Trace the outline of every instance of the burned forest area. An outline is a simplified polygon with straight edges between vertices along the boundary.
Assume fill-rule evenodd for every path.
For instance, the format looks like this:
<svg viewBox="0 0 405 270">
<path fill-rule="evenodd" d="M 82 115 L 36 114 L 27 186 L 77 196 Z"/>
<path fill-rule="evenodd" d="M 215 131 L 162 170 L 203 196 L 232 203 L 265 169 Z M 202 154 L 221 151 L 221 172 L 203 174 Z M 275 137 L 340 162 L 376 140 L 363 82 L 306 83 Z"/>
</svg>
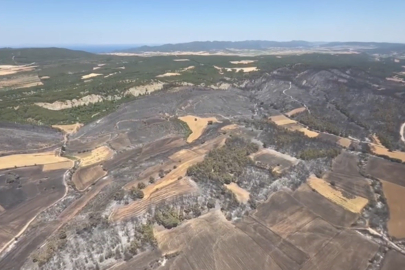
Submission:
<svg viewBox="0 0 405 270">
<path fill-rule="evenodd" d="M 170 65 L 179 63 L 176 76 L 190 76 L 194 82 L 181 83 L 170 78 L 173 68 L 162 72 L 146 87 L 131 84 L 124 76 L 126 71 L 117 64 L 111 72 L 99 64 L 89 84 L 96 84 L 102 74 L 108 80 L 115 76 L 121 76 L 117 84 L 128 87 L 128 91 L 119 93 L 109 89 L 108 96 L 74 99 L 69 102 L 38 103 L 35 95 L 11 89 L 26 102 L 24 113 L 34 113 L 30 121 L 0 121 L 0 269 L 50 270 L 59 269 L 94 270 L 159 269 L 204 269 L 221 270 L 232 269 L 310 270 L 405 270 L 405 164 L 405 83 L 387 79 L 375 70 L 343 64 L 339 66 L 296 63 L 270 67 L 257 57 L 235 63 L 247 68 L 254 63 L 256 69 L 237 72 L 217 67 L 208 69 L 203 56 L 178 60 L 170 58 Z M 64 120 L 59 123 L 39 120 L 45 113 Z M 214 82 L 206 78 L 212 72 L 218 81 Z M 141 61 L 163 61 L 164 56 Z M 10 115 L 20 111 L 9 106 Z M 222 64 L 232 57 L 222 57 Z M 84 90 L 78 86 L 77 93 Z"/>
</svg>

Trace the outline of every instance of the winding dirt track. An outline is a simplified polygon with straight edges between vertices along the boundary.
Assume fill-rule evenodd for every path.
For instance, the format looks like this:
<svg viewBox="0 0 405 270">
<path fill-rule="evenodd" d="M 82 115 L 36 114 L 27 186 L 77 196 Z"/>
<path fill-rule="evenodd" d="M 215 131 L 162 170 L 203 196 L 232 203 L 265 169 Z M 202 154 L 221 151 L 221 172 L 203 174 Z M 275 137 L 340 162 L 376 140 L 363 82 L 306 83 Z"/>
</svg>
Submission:
<svg viewBox="0 0 405 270">
<path fill-rule="evenodd" d="M 405 141 L 405 124 L 404 122 L 401 126 L 400 131 L 401 139 L 404 143 Z"/>
</svg>

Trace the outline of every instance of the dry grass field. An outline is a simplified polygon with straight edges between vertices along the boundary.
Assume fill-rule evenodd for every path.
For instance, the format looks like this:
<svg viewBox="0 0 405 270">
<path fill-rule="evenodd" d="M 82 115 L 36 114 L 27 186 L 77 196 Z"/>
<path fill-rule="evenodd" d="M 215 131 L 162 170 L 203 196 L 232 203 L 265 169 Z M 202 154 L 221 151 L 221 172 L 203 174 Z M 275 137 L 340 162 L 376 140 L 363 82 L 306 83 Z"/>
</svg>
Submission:
<svg viewBox="0 0 405 270">
<path fill-rule="evenodd" d="M 346 148 L 349 148 L 352 142 L 350 139 L 346 138 L 339 138 L 338 143 L 340 145 Z"/>
<path fill-rule="evenodd" d="M 289 124 L 297 124 L 297 121 L 291 119 L 283 115 L 277 115 L 275 116 L 271 116 L 269 119 L 275 123 L 276 125 L 283 126 Z"/>
<path fill-rule="evenodd" d="M 86 189 L 96 182 L 98 180 L 105 176 L 107 173 L 103 168 L 101 165 L 94 165 L 92 166 L 79 168 L 74 174 L 72 178 L 73 183 L 74 183 L 76 188 L 80 191 L 82 191 Z"/>
<path fill-rule="evenodd" d="M 284 115 L 275 115 L 277 116 L 272 116 L 268 119 L 273 122 L 277 125 L 282 126 L 287 129 L 293 131 L 299 131 L 303 133 L 307 136 L 311 138 L 313 138 L 319 136 L 319 132 L 312 131 L 302 125 L 296 121 L 291 119 Z"/>
<path fill-rule="evenodd" d="M 33 154 L 21 154 L 5 156 L 0 158 L 0 170 L 5 169 L 24 167 L 30 166 L 41 165 L 56 163 L 61 163 L 70 162 L 73 167 L 73 161 L 63 157 L 57 155 L 55 151 L 46 152 Z M 57 166 L 59 165 L 54 165 Z"/>
<path fill-rule="evenodd" d="M 285 114 L 287 115 L 285 116 L 290 117 L 297 114 L 304 112 L 307 109 L 304 107 L 299 107 L 301 108 L 297 108 L 290 111 Z"/>
<path fill-rule="evenodd" d="M 322 179 L 315 177 L 317 176 L 311 175 L 308 180 L 308 185 L 319 193 L 326 198 L 348 210 L 354 213 L 360 213 L 363 208 L 368 204 L 368 200 L 362 197 L 353 195 L 347 195 L 336 189 L 332 187 L 329 183 Z"/>
<path fill-rule="evenodd" d="M 109 159 L 113 156 L 113 152 L 109 147 L 105 146 L 101 146 L 89 152 L 75 155 L 76 158 L 80 159 L 80 167 L 85 167 L 99 163 L 105 161 Z"/>
<path fill-rule="evenodd" d="M 73 167 L 73 163 L 71 160 L 67 160 L 65 161 L 64 161 L 56 163 L 44 164 L 42 168 L 42 169 L 45 173 L 47 171 L 58 170 L 65 169 L 65 170 L 69 169 Z"/>
<path fill-rule="evenodd" d="M 36 86 L 43 85 L 37 74 L 27 74 L 25 75 L 20 75 L 13 77 L 5 79 L 0 79 L 0 89 L 4 88 L 8 88 L 17 89 L 26 88 Z"/>
<path fill-rule="evenodd" d="M 190 143 L 196 140 L 200 137 L 210 121 L 215 122 L 220 122 L 214 117 L 212 117 L 202 118 L 191 115 L 186 115 L 188 116 L 179 117 L 179 119 L 187 124 L 192 132 L 187 139 L 187 142 Z"/>
<path fill-rule="evenodd" d="M 231 184 L 225 185 L 227 189 L 228 189 L 234 193 L 237 199 L 240 203 L 247 203 L 250 197 L 250 193 L 246 190 L 240 187 L 235 183 L 232 182 Z"/>
<path fill-rule="evenodd" d="M 402 161 L 403 162 L 405 162 L 405 152 L 395 151 L 390 151 L 386 148 L 385 147 L 380 145 L 376 145 L 370 144 L 370 148 L 373 153 L 377 155 L 389 156 L 387 157 L 398 159 Z"/>
<path fill-rule="evenodd" d="M 52 125 L 53 128 L 56 128 L 64 132 L 64 133 L 71 134 L 75 133 L 84 125 L 81 123 L 75 123 L 77 124 L 63 125 Z"/>
<path fill-rule="evenodd" d="M 22 66 L 14 65 L 0 65 L 0 76 L 3 76 L 10 75 L 22 72 L 26 72 L 33 71 L 36 67 L 37 66 L 27 65 L 20 65 Z"/>
<path fill-rule="evenodd" d="M 383 191 L 387 201 L 390 215 L 388 223 L 388 232 L 390 236 L 399 239 L 404 239 L 405 237 L 405 187 L 401 186 L 385 181 L 381 181 L 383 186 Z"/>
</svg>

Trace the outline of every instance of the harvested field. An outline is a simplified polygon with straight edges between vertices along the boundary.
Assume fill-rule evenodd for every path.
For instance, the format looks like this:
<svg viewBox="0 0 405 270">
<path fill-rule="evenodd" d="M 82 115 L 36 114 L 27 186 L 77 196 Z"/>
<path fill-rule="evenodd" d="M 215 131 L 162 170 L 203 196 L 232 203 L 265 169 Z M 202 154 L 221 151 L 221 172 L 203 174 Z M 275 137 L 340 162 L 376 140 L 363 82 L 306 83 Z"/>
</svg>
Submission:
<svg viewBox="0 0 405 270">
<path fill-rule="evenodd" d="M 276 192 L 265 206 L 257 208 L 258 213 L 254 218 L 246 217 L 234 224 L 227 222 L 220 211 L 212 211 L 198 218 L 184 222 L 179 227 L 169 230 L 155 229 L 154 234 L 157 240 L 159 248 L 163 254 L 179 253 L 179 255 L 165 264 L 162 269 L 210 269 L 214 270 L 233 269 L 247 270 L 253 269 L 286 270 L 314 269 L 323 270 L 365 270 L 378 249 L 378 245 L 353 232 L 337 229 L 308 211 L 297 202 L 286 192 Z"/>
<path fill-rule="evenodd" d="M 388 251 L 383 261 L 383 265 L 381 269 L 382 270 L 402 270 L 405 264 L 405 255 L 401 254 L 396 251 L 392 250 Z"/>
<path fill-rule="evenodd" d="M 248 64 L 256 62 L 258 60 L 241 60 L 239 61 L 230 61 L 231 64 L 237 64 L 235 65 L 240 64 Z"/>
<path fill-rule="evenodd" d="M 96 182 L 98 180 L 105 176 L 107 173 L 103 168 L 101 165 L 93 165 L 95 166 L 91 166 L 83 168 L 79 168 L 74 174 L 72 178 L 73 183 L 74 183 L 76 188 L 80 191 L 82 191 L 86 189 Z"/>
<path fill-rule="evenodd" d="M 90 73 L 90 74 L 82 76 L 82 79 L 87 79 L 99 76 L 103 75 L 102 74 L 94 73 Z"/>
<path fill-rule="evenodd" d="M 5 156 L 0 158 L 0 170 L 5 169 L 31 166 L 48 164 L 64 162 L 70 162 L 73 167 L 73 161 L 63 157 L 58 156 L 55 151 L 46 152 L 33 154 L 21 154 Z"/>
<path fill-rule="evenodd" d="M 358 214 L 351 212 L 327 199 L 320 194 L 316 192 L 306 184 L 302 184 L 293 194 L 293 198 L 312 212 L 319 216 L 327 222 L 340 227 L 348 227 L 358 218 Z"/>
<path fill-rule="evenodd" d="M 170 73 L 166 73 L 159 75 L 156 76 L 157 78 L 164 77 L 178 76 L 182 74 L 176 72 L 172 73 L 168 72 Z"/>
<path fill-rule="evenodd" d="M 368 204 L 368 200 L 362 197 L 349 194 L 345 194 L 338 190 L 332 187 L 329 183 L 322 179 L 315 177 L 317 176 L 311 175 L 308 180 L 308 185 L 319 193 L 326 198 L 333 202 L 354 213 L 360 213 L 363 208 Z"/>
<path fill-rule="evenodd" d="M 105 146 L 101 146 L 87 153 L 79 154 L 78 153 L 75 157 L 79 159 L 80 159 L 80 167 L 85 167 L 105 161 L 109 159 L 113 156 L 113 152 L 112 151 L 109 147 Z"/>
<path fill-rule="evenodd" d="M 190 143 L 198 139 L 202 134 L 204 130 L 207 126 L 209 122 L 220 122 L 214 117 L 212 117 L 202 118 L 191 115 L 186 115 L 188 116 L 179 117 L 179 120 L 184 121 L 188 125 L 192 132 L 187 139 L 187 142 Z"/>
<path fill-rule="evenodd" d="M 65 125 L 52 125 L 53 128 L 56 128 L 68 134 L 72 134 L 77 132 L 83 125 L 82 123 L 75 123 L 77 124 Z"/>
<path fill-rule="evenodd" d="M 237 199 L 240 203 L 247 203 L 250 197 L 250 193 L 244 189 L 240 187 L 235 183 L 232 182 L 231 184 L 225 185 L 227 189 L 231 190 L 235 195 Z"/>
<path fill-rule="evenodd" d="M 405 187 L 401 186 L 385 181 L 381 181 L 383 187 L 383 191 L 387 201 L 390 215 L 389 220 L 387 226 L 389 235 L 397 239 L 404 239 L 405 237 Z"/>
<path fill-rule="evenodd" d="M 370 182 L 360 174 L 358 164 L 359 160 L 358 156 L 349 152 L 344 151 L 338 156 L 333 160 L 332 169 L 331 171 L 326 173 L 323 178 L 325 180 L 338 189 L 354 195 L 362 197 L 370 200 L 374 200 L 374 194 L 371 189 Z"/>
<path fill-rule="evenodd" d="M 281 126 L 289 124 L 297 124 L 297 121 L 291 119 L 283 115 L 277 115 L 275 116 L 271 116 L 269 119 L 275 123 L 277 125 Z"/>
<path fill-rule="evenodd" d="M 15 89 L 26 88 L 36 86 L 43 85 L 38 76 L 39 75 L 33 74 L 29 74 L 31 75 L 22 75 L 5 79 L 0 79 L 0 89 L 3 88 L 10 88 Z"/>
<path fill-rule="evenodd" d="M 378 245 L 375 243 L 351 231 L 342 231 L 325 245 L 309 260 L 304 263 L 301 270 L 323 269 L 328 270 L 366 270 L 370 261 L 378 250 Z"/>
<path fill-rule="evenodd" d="M 14 65 L 0 65 L 0 76 L 3 76 L 10 75 L 18 73 L 23 72 L 33 71 L 36 67 L 37 66 L 27 65 L 20 65 L 22 66 Z"/>
<path fill-rule="evenodd" d="M 301 108 L 297 108 L 290 111 L 285 114 L 287 115 L 285 116 L 290 117 L 297 114 L 304 112 L 307 109 L 304 107 L 299 107 Z"/>
<path fill-rule="evenodd" d="M 292 166 L 297 164 L 299 160 L 295 158 L 285 154 L 283 154 L 272 149 L 266 148 L 255 153 L 250 156 L 253 160 L 257 166 L 262 167 L 267 169 L 271 169 L 275 172 L 280 173 L 284 171 Z"/>
<path fill-rule="evenodd" d="M 70 160 L 66 160 L 66 161 L 55 163 L 47 164 L 43 165 L 42 169 L 44 172 L 49 171 L 65 169 L 65 170 L 69 169 L 73 167 L 73 162 Z"/>
<path fill-rule="evenodd" d="M 296 121 L 289 118 L 284 115 L 278 115 L 274 116 L 271 116 L 269 119 L 277 125 L 282 126 L 287 129 L 293 131 L 299 131 L 303 133 L 308 137 L 313 138 L 319 136 L 319 132 L 312 131 L 300 124 Z"/>
<path fill-rule="evenodd" d="M 350 139 L 346 138 L 341 138 L 338 140 L 338 144 L 346 148 L 349 148 L 352 142 Z"/>
<path fill-rule="evenodd" d="M 366 168 L 366 172 L 373 177 L 399 185 L 405 187 L 405 164 L 398 163 L 389 161 L 381 158 L 376 157 L 372 157 L 368 162 Z"/>
<path fill-rule="evenodd" d="M 369 145 L 371 150 L 374 154 L 384 156 L 388 156 L 388 157 L 400 160 L 403 162 L 405 162 L 405 152 L 395 151 L 390 151 L 386 148 L 385 147 L 380 145 L 375 145 L 371 144 Z"/>
</svg>

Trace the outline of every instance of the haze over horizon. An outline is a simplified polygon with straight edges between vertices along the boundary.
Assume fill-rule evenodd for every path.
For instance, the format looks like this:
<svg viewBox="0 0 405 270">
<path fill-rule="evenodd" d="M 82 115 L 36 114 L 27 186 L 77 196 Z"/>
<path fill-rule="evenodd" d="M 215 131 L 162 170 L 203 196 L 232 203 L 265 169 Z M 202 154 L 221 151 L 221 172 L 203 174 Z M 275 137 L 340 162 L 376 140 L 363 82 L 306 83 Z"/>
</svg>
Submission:
<svg viewBox="0 0 405 270">
<path fill-rule="evenodd" d="M 302 1 L 292 0 L 282 1 L 216 1 L 210 0 L 199 3 L 184 0 L 164 1 L 80 1 L 76 0 L 60 2 L 47 0 L 39 1 L 18 0 L 14 1 L 2 1 L 0 12 L 0 47 L 48 46 L 134 44 L 158 44 L 216 40 L 223 41 L 260 40 L 285 41 L 296 40 L 331 42 L 338 41 L 392 42 L 405 43 L 405 17 L 401 14 L 405 7 L 405 2 L 397 0 L 379 1 L 351 1 L 327 2 L 316 0 Z"/>
</svg>

